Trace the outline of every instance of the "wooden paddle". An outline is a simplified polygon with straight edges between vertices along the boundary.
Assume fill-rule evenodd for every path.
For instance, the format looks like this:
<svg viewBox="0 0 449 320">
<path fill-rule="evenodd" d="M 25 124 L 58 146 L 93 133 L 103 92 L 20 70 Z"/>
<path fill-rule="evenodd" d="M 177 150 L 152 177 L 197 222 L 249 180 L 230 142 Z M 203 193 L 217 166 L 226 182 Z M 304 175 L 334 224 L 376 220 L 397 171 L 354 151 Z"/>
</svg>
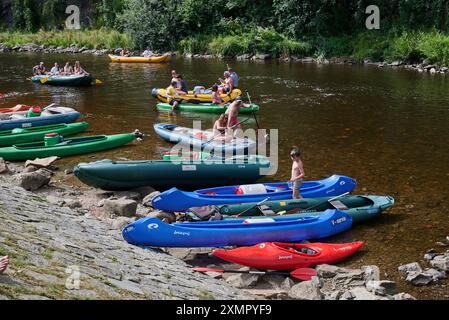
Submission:
<svg viewBox="0 0 449 320">
<path fill-rule="evenodd" d="M 252 274 L 265 275 L 278 275 L 289 276 L 296 279 L 300 280 L 305 281 L 311 280 L 312 277 L 317 276 L 317 271 L 312 268 L 299 268 L 291 272 L 278 272 L 256 271 L 251 270 L 247 271 L 233 270 L 229 270 L 217 268 L 208 268 L 199 267 L 191 269 L 198 272 L 207 272 L 230 273 Z"/>
</svg>

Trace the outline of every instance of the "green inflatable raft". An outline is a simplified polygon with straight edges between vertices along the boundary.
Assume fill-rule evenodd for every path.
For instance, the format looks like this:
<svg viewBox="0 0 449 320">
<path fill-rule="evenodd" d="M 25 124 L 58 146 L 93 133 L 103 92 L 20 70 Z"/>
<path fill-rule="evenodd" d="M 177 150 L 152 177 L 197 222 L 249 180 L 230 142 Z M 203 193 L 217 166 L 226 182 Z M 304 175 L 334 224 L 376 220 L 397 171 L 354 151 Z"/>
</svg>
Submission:
<svg viewBox="0 0 449 320">
<path fill-rule="evenodd" d="M 118 134 L 114 135 L 105 135 L 80 137 L 56 141 L 56 144 L 50 144 L 45 141 L 22 144 L 15 145 L 11 147 L 0 148 L 0 157 L 6 160 L 12 161 L 29 160 L 29 159 L 42 158 L 53 156 L 63 157 L 81 154 L 96 152 L 110 149 L 121 146 L 134 140 L 136 136 L 133 134 Z M 47 137 L 45 138 L 55 138 L 60 139 L 60 137 L 56 135 L 52 137 Z"/>
<path fill-rule="evenodd" d="M 77 123 L 63 124 L 57 124 L 44 126 L 25 128 L 18 128 L 10 130 L 6 130 L 0 131 L 0 147 L 11 146 L 15 144 L 20 144 L 39 141 L 43 141 L 46 134 L 53 133 L 57 133 L 63 136 L 67 136 L 76 134 L 85 131 L 89 126 L 87 122 L 75 122 Z"/>
<path fill-rule="evenodd" d="M 340 197 L 330 197 L 310 198 L 286 200 L 274 201 L 266 201 L 262 203 L 249 203 L 234 205 L 223 205 L 215 207 L 208 213 L 212 214 L 212 211 L 220 213 L 224 219 L 231 219 L 249 217 L 252 219 L 265 218 L 272 216 L 291 218 L 296 217 L 317 216 L 329 209 L 337 209 L 348 214 L 352 217 L 354 223 L 359 223 L 377 216 L 383 211 L 394 205 L 394 198 L 388 196 L 366 195 L 349 195 Z M 194 210 L 187 213 L 193 220 L 207 220 L 208 216 L 201 216 Z M 199 211 L 204 215 L 204 209 Z"/>
<path fill-rule="evenodd" d="M 59 86 L 89 86 L 93 84 L 94 80 L 90 75 L 71 75 L 67 76 L 59 75 L 38 75 L 32 77 L 31 80 L 34 83 Z"/>
<path fill-rule="evenodd" d="M 226 112 L 228 105 L 221 106 L 211 103 L 201 103 L 197 104 L 187 103 L 180 103 L 177 108 L 178 111 L 188 112 L 203 113 L 217 113 L 217 114 Z M 259 111 L 259 105 L 252 104 L 250 107 L 244 107 L 240 108 L 239 113 L 242 114 L 246 114 Z M 172 107 L 169 103 L 158 103 L 156 106 L 157 110 L 162 111 L 171 111 Z"/>
</svg>

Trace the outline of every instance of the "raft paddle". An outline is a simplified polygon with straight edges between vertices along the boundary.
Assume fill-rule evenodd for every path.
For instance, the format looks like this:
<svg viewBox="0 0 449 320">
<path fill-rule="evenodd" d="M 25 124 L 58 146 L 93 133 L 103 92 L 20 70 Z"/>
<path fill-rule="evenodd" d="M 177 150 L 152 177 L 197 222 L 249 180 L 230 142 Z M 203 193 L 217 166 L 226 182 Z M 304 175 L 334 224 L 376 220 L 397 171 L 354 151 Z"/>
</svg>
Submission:
<svg viewBox="0 0 449 320">
<path fill-rule="evenodd" d="M 310 207 L 303 209 L 298 209 L 300 208 L 294 209 L 293 209 L 287 212 L 285 210 L 278 213 L 278 215 L 291 214 L 299 213 L 310 210 L 323 204 L 327 202 L 330 202 L 337 199 L 347 195 L 351 192 L 346 192 L 342 194 L 314 205 Z"/>
<path fill-rule="evenodd" d="M 41 84 L 45 84 L 49 79 L 49 77 L 45 77 L 40 79 Z"/>
<path fill-rule="evenodd" d="M 252 112 L 256 122 L 257 128 L 259 131 L 260 129 L 260 128 L 257 118 L 255 111 L 253 110 Z M 246 89 L 247 96 L 251 107 L 252 103 L 251 98 L 248 91 Z M 265 140 L 268 140 L 269 139 L 269 135 L 267 132 L 264 136 Z"/>
<path fill-rule="evenodd" d="M 96 86 L 97 85 L 104 83 L 100 80 L 98 79 L 97 79 L 95 81 Z"/>
<path fill-rule="evenodd" d="M 314 276 L 317 276 L 317 271 L 312 268 L 299 268 L 291 272 L 278 272 L 256 271 L 251 270 L 247 271 L 233 270 L 229 270 L 218 268 L 210 268 L 199 267 L 191 269 L 198 272 L 207 272 L 230 273 L 252 274 L 265 275 L 278 275 L 289 276 L 296 279 L 304 281 L 312 280 L 310 279 Z"/>
</svg>

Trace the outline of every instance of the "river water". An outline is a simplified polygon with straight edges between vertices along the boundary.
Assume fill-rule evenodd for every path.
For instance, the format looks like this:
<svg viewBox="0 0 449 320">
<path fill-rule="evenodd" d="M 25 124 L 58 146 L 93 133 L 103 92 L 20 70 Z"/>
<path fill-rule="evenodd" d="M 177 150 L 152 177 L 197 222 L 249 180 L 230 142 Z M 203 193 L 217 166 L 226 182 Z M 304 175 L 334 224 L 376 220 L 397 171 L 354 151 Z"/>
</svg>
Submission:
<svg viewBox="0 0 449 320">
<path fill-rule="evenodd" d="M 263 128 L 279 130 L 279 171 L 269 179 L 286 180 L 290 174 L 289 148 L 297 144 L 302 150 L 307 179 L 316 180 L 338 172 L 356 178 L 359 184 L 354 193 L 392 195 L 396 200 L 396 205 L 375 221 L 353 227 L 350 231 L 331 239 L 339 242 L 357 240 L 366 241 L 365 249 L 343 264 L 349 266 L 380 265 L 382 276 L 397 281 L 399 289 L 410 293 L 419 298 L 449 298 L 448 282 L 423 288 L 416 288 L 406 284 L 396 270 L 400 264 L 418 261 L 426 268 L 423 256 L 428 249 L 448 250 L 435 243 L 443 241 L 449 234 L 449 150 L 449 77 L 442 75 L 432 75 L 403 70 L 382 69 L 366 66 L 322 65 L 276 62 L 242 62 L 228 61 L 241 76 L 240 86 L 250 92 L 253 102 L 262 105 L 257 119 Z M 151 87 L 167 87 L 172 68 L 181 73 L 189 86 L 215 83 L 226 67 L 226 61 L 177 59 L 165 64 L 113 64 L 105 57 L 79 55 L 22 53 L 18 54 L 0 54 L 0 93 L 12 93 L 16 95 L 0 101 L 0 107 L 9 107 L 18 103 L 47 105 L 53 102 L 76 108 L 90 124 L 89 134 L 109 134 L 132 131 L 137 128 L 149 135 L 143 142 L 111 151 L 65 159 L 60 163 L 60 167 L 69 167 L 79 162 L 110 158 L 147 159 L 158 158 L 170 146 L 157 137 L 152 128 L 155 122 L 171 122 L 192 127 L 192 120 L 203 120 L 204 127 L 211 127 L 216 115 L 187 114 L 159 114 L 155 109 L 155 101 L 151 96 Z M 103 81 L 102 85 L 86 88 L 69 88 L 35 85 L 28 80 L 33 65 L 43 60 L 49 68 L 56 60 L 61 64 L 79 59 L 84 68 Z M 248 120 L 244 128 L 255 127 L 255 120 Z M 67 182 L 78 184 L 75 177 Z"/>
</svg>

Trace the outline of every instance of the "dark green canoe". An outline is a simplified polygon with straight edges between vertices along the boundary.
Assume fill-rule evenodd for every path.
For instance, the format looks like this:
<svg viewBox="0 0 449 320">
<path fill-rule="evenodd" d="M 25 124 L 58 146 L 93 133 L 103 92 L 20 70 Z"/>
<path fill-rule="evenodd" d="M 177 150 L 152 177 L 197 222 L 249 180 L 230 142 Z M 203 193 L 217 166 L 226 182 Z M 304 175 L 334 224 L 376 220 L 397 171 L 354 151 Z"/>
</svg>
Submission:
<svg viewBox="0 0 449 320">
<path fill-rule="evenodd" d="M 32 82 L 37 83 L 49 85 L 62 86 L 88 86 L 92 85 L 94 80 L 91 76 L 87 75 L 73 75 L 67 76 L 53 75 L 55 76 L 47 75 L 40 75 L 38 76 L 34 76 L 31 78 Z"/>
<path fill-rule="evenodd" d="M 335 197 L 309 198 L 278 201 L 267 201 L 256 207 L 256 203 L 248 203 L 236 205 L 223 205 L 216 208 L 224 217 L 224 219 L 230 219 L 237 218 L 237 215 L 247 210 L 249 210 L 240 217 L 263 218 L 268 216 L 295 217 L 316 216 L 328 209 L 337 209 L 347 213 L 353 218 L 353 222 L 358 223 L 374 217 L 390 207 L 394 204 L 394 198 L 388 196 L 366 195 L 349 195 L 335 199 Z M 194 214 L 189 215 L 195 218 Z M 281 215 L 278 213 L 286 213 Z M 334 199 L 334 201 L 328 201 Z"/>
<path fill-rule="evenodd" d="M 136 135 L 132 134 L 117 134 L 115 135 L 111 135 L 89 136 L 67 139 L 57 144 L 50 146 L 45 146 L 44 142 L 38 142 L 15 145 L 11 147 L 0 148 L 0 156 L 6 160 L 14 161 L 25 160 L 54 156 L 63 157 L 106 150 L 121 146 L 134 140 Z"/>
<path fill-rule="evenodd" d="M 108 190 L 125 190 L 145 186 L 151 186 L 159 189 L 169 187 L 217 186 L 229 184 L 252 183 L 263 177 L 263 168 L 270 168 L 270 162 L 268 158 L 260 156 L 237 156 L 229 159 L 212 159 L 172 161 L 156 160 L 122 161 L 103 160 L 91 163 L 79 163 L 74 170 L 74 174 L 84 183 L 91 186 Z"/>
<path fill-rule="evenodd" d="M 201 103 L 197 104 L 185 103 L 180 103 L 177 108 L 178 111 L 188 112 L 205 113 L 223 113 L 227 111 L 228 105 L 222 106 L 210 103 Z M 252 106 L 246 108 L 244 107 L 240 108 L 239 113 L 241 114 L 245 114 L 259 111 L 259 106 L 254 104 L 250 105 Z M 156 106 L 157 110 L 164 111 L 172 111 L 172 106 L 167 103 L 158 103 Z"/>
<path fill-rule="evenodd" d="M 62 124 L 57 124 L 44 126 L 25 128 L 18 128 L 11 130 L 6 130 L 0 131 L 0 147 L 11 146 L 15 144 L 20 144 L 39 141 L 43 141 L 46 134 L 53 133 L 57 133 L 63 136 L 68 136 L 73 135 L 85 131 L 89 126 L 87 122 L 76 122 L 78 123 Z"/>
</svg>

